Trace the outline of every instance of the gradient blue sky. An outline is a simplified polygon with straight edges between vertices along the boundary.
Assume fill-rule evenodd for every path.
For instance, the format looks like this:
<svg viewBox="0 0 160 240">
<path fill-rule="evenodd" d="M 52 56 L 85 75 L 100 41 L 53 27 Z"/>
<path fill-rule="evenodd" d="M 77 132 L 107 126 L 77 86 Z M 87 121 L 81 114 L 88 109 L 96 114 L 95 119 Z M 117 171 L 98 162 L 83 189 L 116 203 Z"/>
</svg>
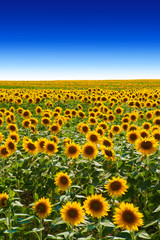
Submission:
<svg viewBox="0 0 160 240">
<path fill-rule="evenodd" d="M 115 79 L 160 78 L 160 2 L 152 0 L 151 1 L 131 0 L 126 1 L 122 0 L 112 0 L 108 1 L 96 0 L 55 0 L 33 1 L 27 0 L 4 0 L 0 2 L 0 80 L 45 80 L 68 79 Z"/>
</svg>

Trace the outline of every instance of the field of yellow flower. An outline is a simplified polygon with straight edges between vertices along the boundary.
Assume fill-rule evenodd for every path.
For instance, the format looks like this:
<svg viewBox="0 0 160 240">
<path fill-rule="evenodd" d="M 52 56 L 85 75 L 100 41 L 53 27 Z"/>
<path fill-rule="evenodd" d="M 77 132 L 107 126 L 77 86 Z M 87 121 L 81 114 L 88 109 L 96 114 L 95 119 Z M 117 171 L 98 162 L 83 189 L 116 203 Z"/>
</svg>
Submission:
<svg viewBox="0 0 160 240">
<path fill-rule="evenodd" d="M 121 240 L 160 239 L 160 223 L 159 214 L 160 184 L 159 180 L 160 168 L 160 80 L 96 81 L 82 81 L 28 81 L 24 82 L 14 81 L 0 81 L 0 212 L 0 239 L 28 240 L 43 239 L 101 240 L 110 239 Z"/>
</svg>

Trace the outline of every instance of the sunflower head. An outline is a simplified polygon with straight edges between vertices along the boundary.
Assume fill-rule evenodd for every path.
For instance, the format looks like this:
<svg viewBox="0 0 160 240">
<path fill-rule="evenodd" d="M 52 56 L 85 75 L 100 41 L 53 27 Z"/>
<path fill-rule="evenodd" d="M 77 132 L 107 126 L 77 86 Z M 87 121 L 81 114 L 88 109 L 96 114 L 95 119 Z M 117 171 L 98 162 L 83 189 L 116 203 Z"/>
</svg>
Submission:
<svg viewBox="0 0 160 240">
<path fill-rule="evenodd" d="M 111 161 L 115 161 L 115 155 L 114 150 L 110 147 L 106 147 L 102 146 L 101 149 L 102 153 L 106 159 Z"/>
<path fill-rule="evenodd" d="M 7 201 L 9 197 L 7 194 L 8 193 L 1 193 L 0 196 L 0 205 L 2 208 L 7 206 Z"/>
<path fill-rule="evenodd" d="M 150 138 L 139 139 L 136 141 L 135 148 L 144 155 L 149 155 L 153 153 L 157 150 L 158 146 L 158 142 L 152 137 L 148 137 Z"/>
<path fill-rule="evenodd" d="M 92 131 L 88 133 L 86 137 L 88 141 L 96 144 L 98 143 L 100 139 L 100 135 L 95 131 Z"/>
<path fill-rule="evenodd" d="M 139 211 L 138 207 L 134 207 L 133 204 L 127 203 L 122 202 L 119 206 L 120 207 L 115 209 L 115 213 L 113 217 L 114 219 L 114 223 L 118 225 L 118 227 L 123 228 L 121 229 L 126 229 L 130 231 L 135 230 L 133 231 L 138 231 L 138 227 L 143 225 L 143 214 L 139 212 Z"/>
<path fill-rule="evenodd" d="M 65 153 L 67 157 L 74 159 L 74 158 L 78 158 L 79 155 L 81 151 L 81 147 L 77 144 L 73 143 L 71 143 L 67 145 L 65 149 Z"/>
<path fill-rule="evenodd" d="M 97 148 L 96 148 L 95 144 L 91 143 L 86 143 L 82 148 L 82 155 L 86 158 L 91 159 L 95 158 L 98 152 Z"/>
<path fill-rule="evenodd" d="M 74 226 L 75 225 L 77 225 L 84 221 L 84 212 L 82 206 L 81 207 L 80 203 L 76 202 L 67 202 L 66 205 L 64 205 L 60 211 L 61 215 L 61 216 L 66 223 L 71 224 Z"/>
<path fill-rule="evenodd" d="M 109 183 L 106 185 L 104 185 L 105 188 L 108 192 L 110 196 L 120 196 L 126 192 L 128 188 L 127 184 L 126 186 L 127 181 L 125 179 L 117 177 L 118 178 L 113 177 L 112 179 L 109 179 Z"/>
<path fill-rule="evenodd" d="M 72 182 L 70 178 L 67 173 L 60 172 L 56 175 L 55 182 L 56 186 L 60 187 L 58 188 L 62 190 L 67 190 L 67 189 L 71 184 Z"/>
<path fill-rule="evenodd" d="M 52 206 L 50 202 L 49 203 L 49 199 L 45 199 L 44 197 L 40 199 L 34 204 L 33 208 L 34 210 L 40 218 L 45 218 L 49 215 L 50 215 L 52 208 Z"/>
<path fill-rule="evenodd" d="M 104 197 L 101 196 L 103 195 L 96 195 L 98 194 L 93 195 L 93 194 L 90 196 L 88 196 L 84 203 L 84 208 L 87 214 L 91 215 L 94 219 L 94 217 L 100 218 L 108 215 L 109 208 L 109 204 Z"/>
<path fill-rule="evenodd" d="M 57 146 L 54 141 L 46 140 L 44 147 L 44 152 L 48 154 L 48 155 L 52 155 L 58 151 Z"/>
</svg>

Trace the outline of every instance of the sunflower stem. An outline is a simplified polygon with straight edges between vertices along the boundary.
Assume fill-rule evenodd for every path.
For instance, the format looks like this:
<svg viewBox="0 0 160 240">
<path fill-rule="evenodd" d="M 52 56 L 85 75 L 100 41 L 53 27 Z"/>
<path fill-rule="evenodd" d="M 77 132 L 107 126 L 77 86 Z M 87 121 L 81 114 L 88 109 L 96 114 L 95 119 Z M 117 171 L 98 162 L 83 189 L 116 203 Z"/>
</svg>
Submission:
<svg viewBox="0 0 160 240">
<path fill-rule="evenodd" d="M 40 218 L 40 229 L 44 228 L 43 227 L 42 218 Z M 40 232 L 40 240 L 42 240 L 42 229 Z"/>
<path fill-rule="evenodd" d="M 101 218 L 100 218 L 98 223 L 99 227 L 99 239 L 101 240 L 102 238 L 102 231 Z"/>
<path fill-rule="evenodd" d="M 12 238 L 12 234 L 11 233 L 10 234 L 12 225 L 11 222 L 11 211 L 10 207 L 9 207 L 7 219 L 6 219 L 8 227 L 9 233 L 9 240 L 13 239 Z"/>
<path fill-rule="evenodd" d="M 131 238 L 131 240 L 136 240 L 135 236 L 134 231 L 132 231 L 130 232 Z"/>
</svg>

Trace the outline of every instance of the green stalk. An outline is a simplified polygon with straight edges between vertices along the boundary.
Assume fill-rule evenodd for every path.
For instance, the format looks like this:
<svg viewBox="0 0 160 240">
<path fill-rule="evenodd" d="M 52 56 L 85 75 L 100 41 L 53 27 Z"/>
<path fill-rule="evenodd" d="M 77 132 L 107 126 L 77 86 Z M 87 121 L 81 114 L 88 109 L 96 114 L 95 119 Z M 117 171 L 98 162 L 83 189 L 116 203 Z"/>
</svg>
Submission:
<svg viewBox="0 0 160 240">
<path fill-rule="evenodd" d="M 40 229 L 43 228 L 42 218 L 40 218 Z M 40 240 L 42 240 L 42 229 L 40 232 Z"/>
<path fill-rule="evenodd" d="M 131 239 L 132 240 L 136 240 L 136 235 L 135 237 L 134 231 L 130 231 Z"/>
<path fill-rule="evenodd" d="M 98 223 L 99 229 L 99 239 L 101 240 L 102 238 L 102 231 L 101 218 L 100 218 Z"/>
<path fill-rule="evenodd" d="M 10 232 L 12 227 L 11 218 L 11 211 L 10 207 L 9 207 L 7 219 L 6 219 L 8 227 L 9 232 Z M 9 240 L 13 239 L 12 238 L 12 233 L 9 233 Z"/>
</svg>

